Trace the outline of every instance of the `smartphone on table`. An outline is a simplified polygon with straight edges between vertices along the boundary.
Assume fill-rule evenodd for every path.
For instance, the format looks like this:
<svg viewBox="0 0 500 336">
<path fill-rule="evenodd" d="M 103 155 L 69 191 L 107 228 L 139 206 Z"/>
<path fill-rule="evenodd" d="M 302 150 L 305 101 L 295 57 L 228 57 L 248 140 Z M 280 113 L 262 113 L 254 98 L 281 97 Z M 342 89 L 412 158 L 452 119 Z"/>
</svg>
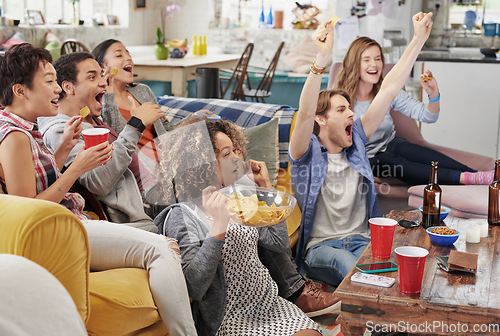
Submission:
<svg viewBox="0 0 500 336">
<path fill-rule="evenodd" d="M 355 265 L 355 269 L 363 273 L 378 273 L 396 271 L 397 269 L 397 264 L 391 261 L 386 261 L 382 262 L 377 262 L 373 263 L 359 264 Z"/>
</svg>

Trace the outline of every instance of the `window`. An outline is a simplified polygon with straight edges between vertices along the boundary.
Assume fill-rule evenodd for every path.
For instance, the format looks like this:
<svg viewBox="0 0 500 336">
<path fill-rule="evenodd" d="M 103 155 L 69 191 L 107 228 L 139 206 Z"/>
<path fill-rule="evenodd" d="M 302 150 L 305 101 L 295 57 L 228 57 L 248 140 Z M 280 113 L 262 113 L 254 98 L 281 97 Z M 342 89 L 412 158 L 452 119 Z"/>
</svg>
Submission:
<svg viewBox="0 0 500 336">
<path fill-rule="evenodd" d="M 483 16 L 484 18 L 484 22 L 500 22 L 500 0 L 496 0 L 478 1 L 478 5 L 466 3 L 474 3 L 474 1 L 467 1 L 469 2 L 455 0 L 454 3 L 450 4 L 449 13 L 449 22 L 453 28 L 457 28 L 464 24 L 466 12 L 471 11 L 475 13 L 476 17 L 476 26 L 480 27 L 483 22 Z"/>
<path fill-rule="evenodd" d="M 42 9 L 46 22 L 50 24 L 54 23 L 58 23 L 59 21 L 63 19 L 63 7 L 70 7 L 71 3 L 67 0 L 63 1 L 59 0 L 45 0 L 45 8 Z M 39 0 L 35 2 L 43 3 L 44 2 Z M 27 9 L 31 9 L 29 6 L 29 4 Z M 48 7 L 51 10 L 47 10 Z"/>
<path fill-rule="evenodd" d="M 0 5 L 2 5 L 4 15 L 9 18 L 14 19 L 19 19 L 23 20 L 27 9 L 34 10 L 39 10 L 43 13 L 45 20 L 48 24 L 62 23 L 71 23 L 74 16 L 73 11 L 72 0 L 0 0 Z M 75 3 L 76 16 L 81 20 L 90 21 L 93 17 L 102 22 L 102 17 L 111 12 L 112 0 L 81 0 Z"/>
<path fill-rule="evenodd" d="M 20 19 L 24 18 L 25 9 L 24 8 L 24 3 L 21 1 L 10 0 L 10 1 L 6 0 L 3 0 L 2 9 L 3 7 L 3 15 L 4 15 L 9 18 L 16 19 Z"/>
</svg>

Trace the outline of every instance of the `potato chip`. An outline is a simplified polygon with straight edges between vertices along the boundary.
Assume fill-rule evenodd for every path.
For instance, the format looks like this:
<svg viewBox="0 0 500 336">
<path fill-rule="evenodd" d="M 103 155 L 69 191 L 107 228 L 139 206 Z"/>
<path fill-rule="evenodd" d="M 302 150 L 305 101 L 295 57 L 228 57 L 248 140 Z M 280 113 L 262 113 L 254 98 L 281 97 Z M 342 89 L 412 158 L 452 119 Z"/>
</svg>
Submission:
<svg viewBox="0 0 500 336">
<path fill-rule="evenodd" d="M 331 23 L 334 28 L 335 26 L 338 22 L 340 19 L 340 18 L 334 15 L 332 15 L 331 19 Z"/>
<path fill-rule="evenodd" d="M 90 110 L 87 105 L 86 107 L 82 108 L 80 111 L 80 115 L 82 118 L 86 118 L 90 113 Z"/>
<path fill-rule="evenodd" d="M 241 196 L 238 192 L 233 192 L 227 204 L 227 208 L 230 215 L 234 220 L 247 225 L 258 227 L 269 226 L 277 224 L 283 221 L 290 214 L 292 209 L 288 208 L 278 208 L 274 202 L 269 207 L 265 201 L 259 201 L 256 194 L 247 197 Z"/>
<path fill-rule="evenodd" d="M 423 82 L 424 82 L 432 80 L 432 77 L 423 77 L 419 80 Z"/>
<path fill-rule="evenodd" d="M 115 67 L 111 70 L 110 75 L 112 77 L 116 76 L 117 72 L 118 74 L 118 69 Z"/>
</svg>

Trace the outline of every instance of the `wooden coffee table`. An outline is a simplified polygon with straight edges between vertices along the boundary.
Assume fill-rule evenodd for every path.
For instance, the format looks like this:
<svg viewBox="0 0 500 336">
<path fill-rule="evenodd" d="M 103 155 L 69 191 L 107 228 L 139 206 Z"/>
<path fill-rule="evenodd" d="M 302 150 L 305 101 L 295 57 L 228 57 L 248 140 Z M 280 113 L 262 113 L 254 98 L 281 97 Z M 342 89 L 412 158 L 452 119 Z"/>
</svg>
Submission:
<svg viewBox="0 0 500 336">
<path fill-rule="evenodd" d="M 350 277 L 356 271 L 352 269 L 334 293 L 342 300 L 341 313 L 337 321 L 341 326 L 344 336 L 354 335 L 358 336 L 363 335 L 364 330 L 386 332 L 398 331 L 417 334 L 440 335 L 500 335 L 500 227 L 489 227 L 489 238 L 481 238 L 481 242 L 477 244 L 465 243 L 465 229 L 479 220 L 468 219 L 448 218 L 444 221 L 449 227 L 461 229 L 462 234 L 453 246 L 438 246 L 432 242 L 423 228 L 419 227 L 408 229 L 397 226 L 393 244 L 393 251 L 389 260 L 396 262 L 395 248 L 401 246 L 418 246 L 429 250 L 424 273 L 421 292 L 417 294 L 404 294 L 399 291 L 397 271 L 379 274 L 395 278 L 396 282 L 392 287 L 386 288 L 351 282 Z M 451 249 L 478 254 L 478 270 L 476 275 L 465 273 L 446 273 L 437 266 L 436 256 L 449 255 Z M 372 257 L 370 244 L 357 262 L 366 263 L 387 260 Z"/>
</svg>

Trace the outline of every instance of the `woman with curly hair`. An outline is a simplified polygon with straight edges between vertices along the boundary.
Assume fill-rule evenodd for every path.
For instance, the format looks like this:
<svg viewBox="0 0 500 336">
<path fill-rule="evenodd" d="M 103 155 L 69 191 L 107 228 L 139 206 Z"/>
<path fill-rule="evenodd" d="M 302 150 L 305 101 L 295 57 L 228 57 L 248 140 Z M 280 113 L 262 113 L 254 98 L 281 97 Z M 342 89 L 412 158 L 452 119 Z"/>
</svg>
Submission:
<svg viewBox="0 0 500 336">
<path fill-rule="evenodd" d="M 176 180 L 190 181 L 194 180 L 213 181 L 206 175 L 208 171 L 202 171 L 203 176 L 193 176 L 193 169 L 188 169 L 203 163 L 212 165 L 215 161 L 214 153 L 223 169 L 221 176 L 215 171 L 209 171 L 216 174 L 219 182 L 213 186 L 227 186 L 235 183 L 238 177 L 237 173 L 245 170 L 248 174 L 244 175 L 255 182 L 249 182 L 247 178 L 238 183 L 254 183 L 261 187 L 272 188 L 267 168 L 264 162 L 250 160 L 243 166 L 243 159 L 246 155 L 246 147 L 247 139 L 240 127 L 228 121 L 220 119 L 216 121 L 209 120 L 204 117 L 198 117 L 193 115 L 177 125 L 175 130 L 162 136 L 159 148 L 160 163 L 160 176 L 175 176 Z M 181 202 L 201 196 L 201 189 L 197 191 L 185 192 L 182 188 L 196 188 L 196 183 L 183 183 L 176 188 L 175 202 Z M 232 168 L 232 162 L 228 158 L 231 153 L 218 149 L 218 143 L 224 140 L 232 145 L 234 157 L 233 161 L 237 163 L 239 169 L 233 173 L 225 171 Z M 161 178 L 159 182 L 164 184 L 162 190 L 168 190 L 167 195 L 171 193 L 173 185 L 168 183 L 169 179 Z M 192 133 L 184 130 L 189 126 L 198 123 L 205 122 L 201 130 L 196 127 L 196 132 Z M 183 152 L 194 152 L 198 154 L 190 161 L 178 154 Z"/>
<path fill-rule="evenodd" d="M 278 296 L 278 289 L 269 272 L 260 261 L 256 247 L 264 247 L 276 252 L 286 252 L 288 248 L 288 234 L 285 222 L 269 227 L 258 228 L 232 223 L 226 207 L 227 197 L 217 190 L 222 186 L 229 186 L 238 180 L 238 163 L 241 159 L 236 155 L 245 151 L 243 134 L 234 125 L 224 120 L 211 121 L 204 118 L 191 118 L 174 130 L 168 140 L 170 151 L 161 151 L 160 165 L 167 187 L 179 202 L 167 208 L 154 221 L 163 234 L 177 239 L 181 252 L 183 268 L 190 296 L 193 300 L 192 309 L 198 333 L 204 335 L 320 335 L 319 326 L 311 320 L 294 304 Z M 257 185 L 270 186 L 269 177 L 264 163 L 250 160 L 254 181 Z"/>
</svg>

